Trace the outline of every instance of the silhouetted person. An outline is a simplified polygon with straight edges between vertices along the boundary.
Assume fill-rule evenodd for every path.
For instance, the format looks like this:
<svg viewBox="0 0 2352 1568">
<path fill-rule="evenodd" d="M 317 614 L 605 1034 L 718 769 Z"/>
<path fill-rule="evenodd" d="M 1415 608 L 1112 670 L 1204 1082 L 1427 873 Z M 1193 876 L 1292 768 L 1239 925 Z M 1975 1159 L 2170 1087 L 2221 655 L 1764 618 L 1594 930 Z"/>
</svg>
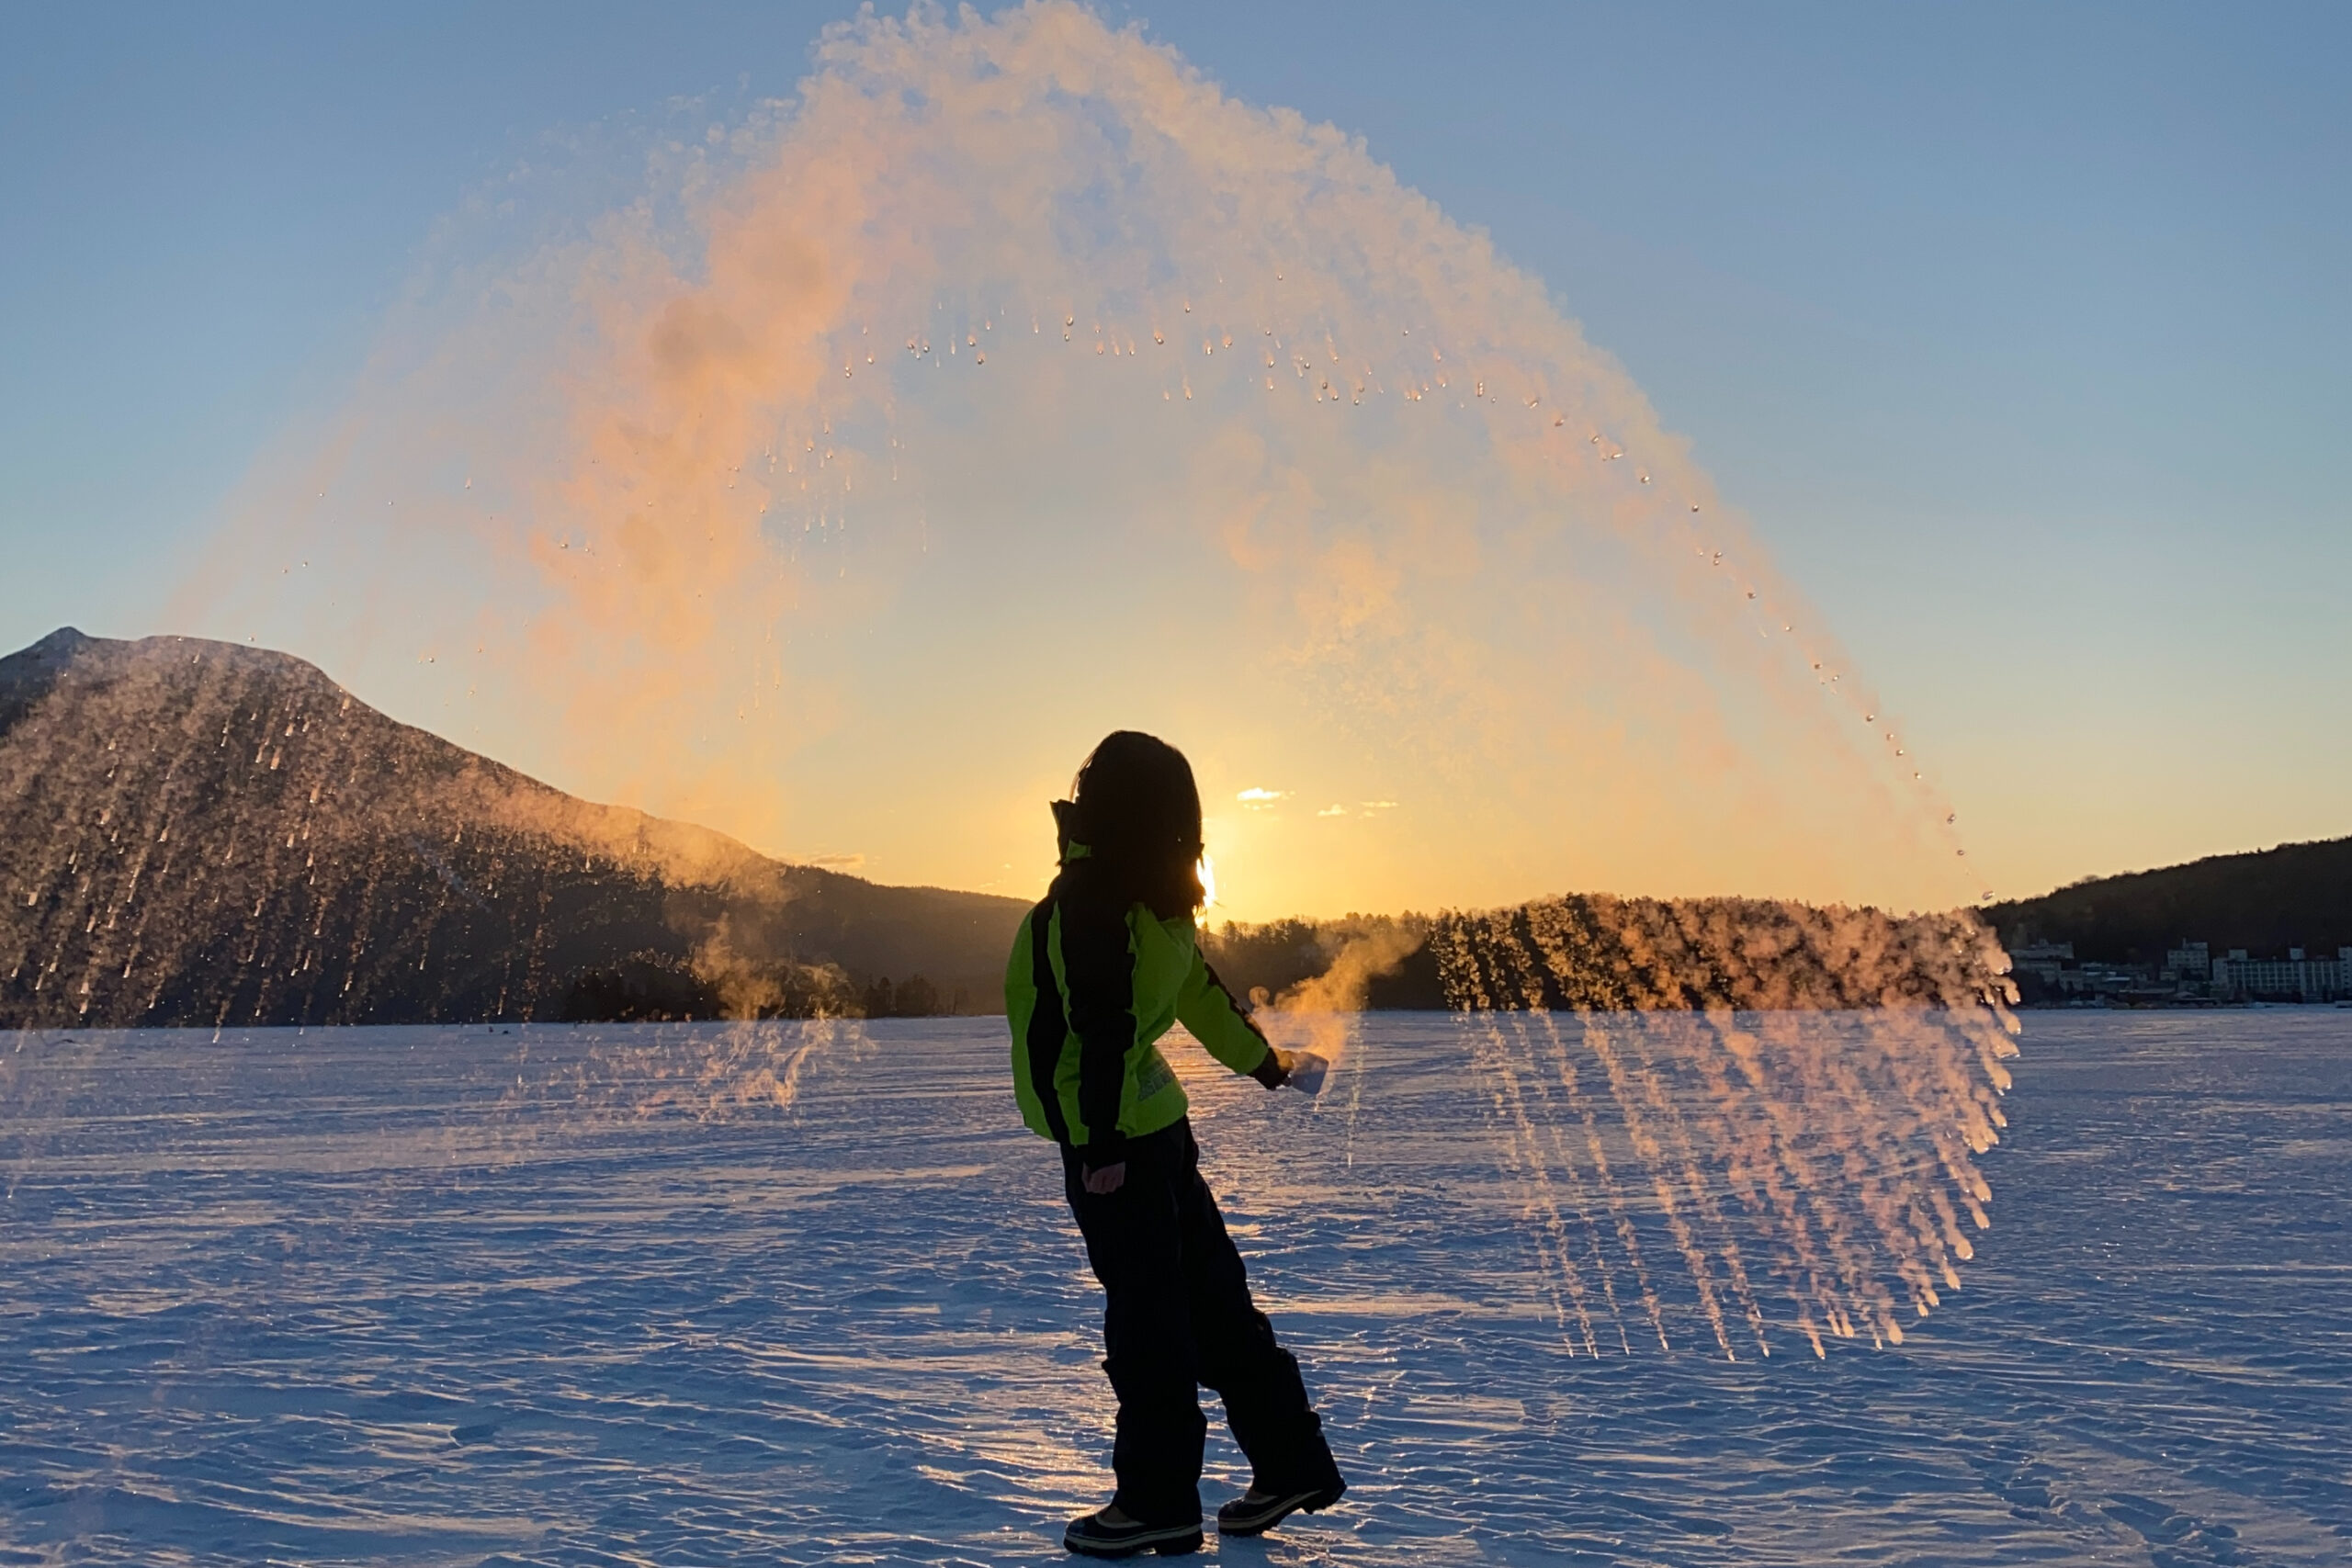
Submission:
<svg viewBox="0 0 2352 1568">
<path fill-rule="evenodd" d="M 1060 873 L 1018 932 L 1006 976 L 1015 1090 L 1026 1125 L 1060 1145 L 1068 1198 L 1105 1296 L 1105 1369 L 1118 1399 L 1113 1503 L 1069 1525 L 1066 1547 L 1092 1556 L 1190 1552 L 1202 1543 L 1199 1479 L 1206 1427 L 1196 1392 L 1204 1383 L 1220 1395 L 1235 1438 L 1253 1465 L 1253 1485 L 1217 1514 L 1222 1534 L 1260 1534 L 1295 1510 L 1328 1507 L 1345 1489 L 1296 1366 L 1250 1298 L 1244 1267 L 1201 1173 L 1182 1089 L 1154 1043 L 1179 1021 L 1222 1063 L 1273 1089 L 1283 1085 L 1292 1060 L 1267 1042 L 1205 964 L 1196 946 L 1194 916 L 1201 904 L 1202 810 L 1191 768 L 1180 751 L 1148 735 L 1120 730 L 1102 740 L 1078 773 L 1071 801 L 1055 802 Z"/>
</svg>

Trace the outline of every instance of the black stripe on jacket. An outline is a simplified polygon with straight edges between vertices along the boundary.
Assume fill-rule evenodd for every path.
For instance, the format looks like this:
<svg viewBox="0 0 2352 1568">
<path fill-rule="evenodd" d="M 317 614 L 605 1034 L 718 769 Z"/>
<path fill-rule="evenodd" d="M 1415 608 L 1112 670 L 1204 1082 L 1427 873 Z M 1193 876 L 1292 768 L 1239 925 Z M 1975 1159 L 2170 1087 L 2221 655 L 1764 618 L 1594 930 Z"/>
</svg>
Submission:
<svg viewBox="0 0 2352 1568">
<path fill-rule="evenodd" d="M 1080 861 L 1064 868 L 1048 897 L 1059 904 L 1068 1025 L 1080 1042 L 1079 1111 L 1088 1133 L 1089 1166 L 1114 1164 L 1124 1157 L 1125 1138 L 1117 1126 L 1128 1052 L 1136 1041 L 1137 1024 L 1134 1009 L 1134 959 L 1127 906 L 1102 885 L 1105 880 L 1089 862 Z"/>
<path fill-rule="evenodd" d="M 1051 893 L 1034 908 L 1030 920 L 1035 999 L 1026 1035 L 1030 1083 L 1041 1104 L 1049 1131 L 1057 1143 L 1068 1146 L 1070 1135 L 1056 1083 L 1056 1069 L 1069 1031 L 1061 994 L 1051 965 L 1051 938 L 1056 902 Z"/>
</svg>

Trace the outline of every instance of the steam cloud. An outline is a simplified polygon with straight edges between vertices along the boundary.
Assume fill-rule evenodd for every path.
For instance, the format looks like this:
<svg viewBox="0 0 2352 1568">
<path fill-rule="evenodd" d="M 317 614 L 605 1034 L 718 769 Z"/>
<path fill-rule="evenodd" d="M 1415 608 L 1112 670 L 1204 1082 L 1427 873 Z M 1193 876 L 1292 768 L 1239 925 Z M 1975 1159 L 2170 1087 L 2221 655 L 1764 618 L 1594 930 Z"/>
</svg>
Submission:
<svg viewBox="0 0 2352 1568">
<path fill-rule="evenodd" d="M 1063 3 L 1001 14 L 867 18 L 827 32 L 797 99 L 656 141 L 626 199 L 518 176 L 458 216 L 356 400 L 313 455 L 269 467 L 192 609 L 326 657 L 346 681 L 575 791 L 709 824 L 776 853 L 855 849 L 883 878 L 986 886 L 1043 861 L 1041 796 L 1105 728 L 1140 723 L 1194 747 L 1209 789 L 1276 778 L 1298 803 L 1211 823 L 1230 902 L 1257 911 L 1505 902 L 1566 886 L 1719 892 L 1723 887 L 1945 908 L 1968 896 L 1946 814 L 1871 694 L 1623 372 L 1521 274 L 1337 130 L 1228 98 L 1170 51 Z M 1370 797 L 1397 811 L 1315 818 L 1306 803 Z"/>
</svg>

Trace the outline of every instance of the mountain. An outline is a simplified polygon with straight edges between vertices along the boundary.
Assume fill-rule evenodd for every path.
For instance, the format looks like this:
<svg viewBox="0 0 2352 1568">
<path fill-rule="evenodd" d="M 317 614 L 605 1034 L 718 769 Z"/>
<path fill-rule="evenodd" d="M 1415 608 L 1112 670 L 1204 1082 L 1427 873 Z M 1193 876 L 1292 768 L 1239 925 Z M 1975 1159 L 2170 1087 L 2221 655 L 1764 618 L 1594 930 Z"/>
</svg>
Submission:
<svg viewBox="0 0 2352 1568">
<path fill-rule="evenodd" d="M 2208 942 L 2216 954 L 2238 947 L 2258 955 L 2276 955 L 2295 945 L 2325 954 L 2352 942 L 2352 838 L 2281 845 L 2267 851 L 2217 856 L 2153 871 L 2086 880 L 2035 898 L 1996 903 L 1981 911 L 2012 948 L 2035 940 L 2073 942 L 2076 959 L 2120 964 L 2161 964 L 2165 952 L 2184 939 Z"/>
<path fill-rule="evenodd" d="M 894 887 L 767 858 L 717 832 L 575 798 L 368 707 L 308 662 L 275 652 L 193 638 L 94 639 L 67 627 L 0 661 L 0 1027 L 345 1023 L 877 1011 L 991 1010 L 1000 1004 L 1002 959 L 1025 906 L 1014 899 L 924 887 Z"/>
</svg>

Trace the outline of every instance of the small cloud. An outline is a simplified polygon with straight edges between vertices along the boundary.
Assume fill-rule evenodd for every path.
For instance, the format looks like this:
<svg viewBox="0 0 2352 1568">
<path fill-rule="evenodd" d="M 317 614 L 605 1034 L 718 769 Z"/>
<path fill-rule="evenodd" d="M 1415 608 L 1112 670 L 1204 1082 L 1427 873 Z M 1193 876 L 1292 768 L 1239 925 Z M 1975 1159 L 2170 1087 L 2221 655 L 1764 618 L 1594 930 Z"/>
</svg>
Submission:
<svg viewBox="0 0 2352 1568">
<path fill-rule="evenodd" d="M 814 856 L 803 863 L 812 867 L 847 873 L 862 870 L 867 857 L 862 852 Z"/>
<path fill-rule="evenodd" d="M 1360 802 L 1360 809 L 1369 813 L 1375 813 L 1395 808 L 1397 803 L 1392 799 Z"/>
<path fill-rule="evenodd" d="M 1349 812 L 1347 807 L 1340 804 L 1335 804 L 1325 808 L 1320 809 L 1315 814 L 1319 818 L 1336 818 L 1348 816 Z"/>
<path fill-rule="evenodd" d="M 1241 791 L 1236 795 L 1237 800 L 1246 807 L 1252 809 L 1261 809 L 1288 797 L 1289 792 L 1253 786 Z"/>
</svg>

